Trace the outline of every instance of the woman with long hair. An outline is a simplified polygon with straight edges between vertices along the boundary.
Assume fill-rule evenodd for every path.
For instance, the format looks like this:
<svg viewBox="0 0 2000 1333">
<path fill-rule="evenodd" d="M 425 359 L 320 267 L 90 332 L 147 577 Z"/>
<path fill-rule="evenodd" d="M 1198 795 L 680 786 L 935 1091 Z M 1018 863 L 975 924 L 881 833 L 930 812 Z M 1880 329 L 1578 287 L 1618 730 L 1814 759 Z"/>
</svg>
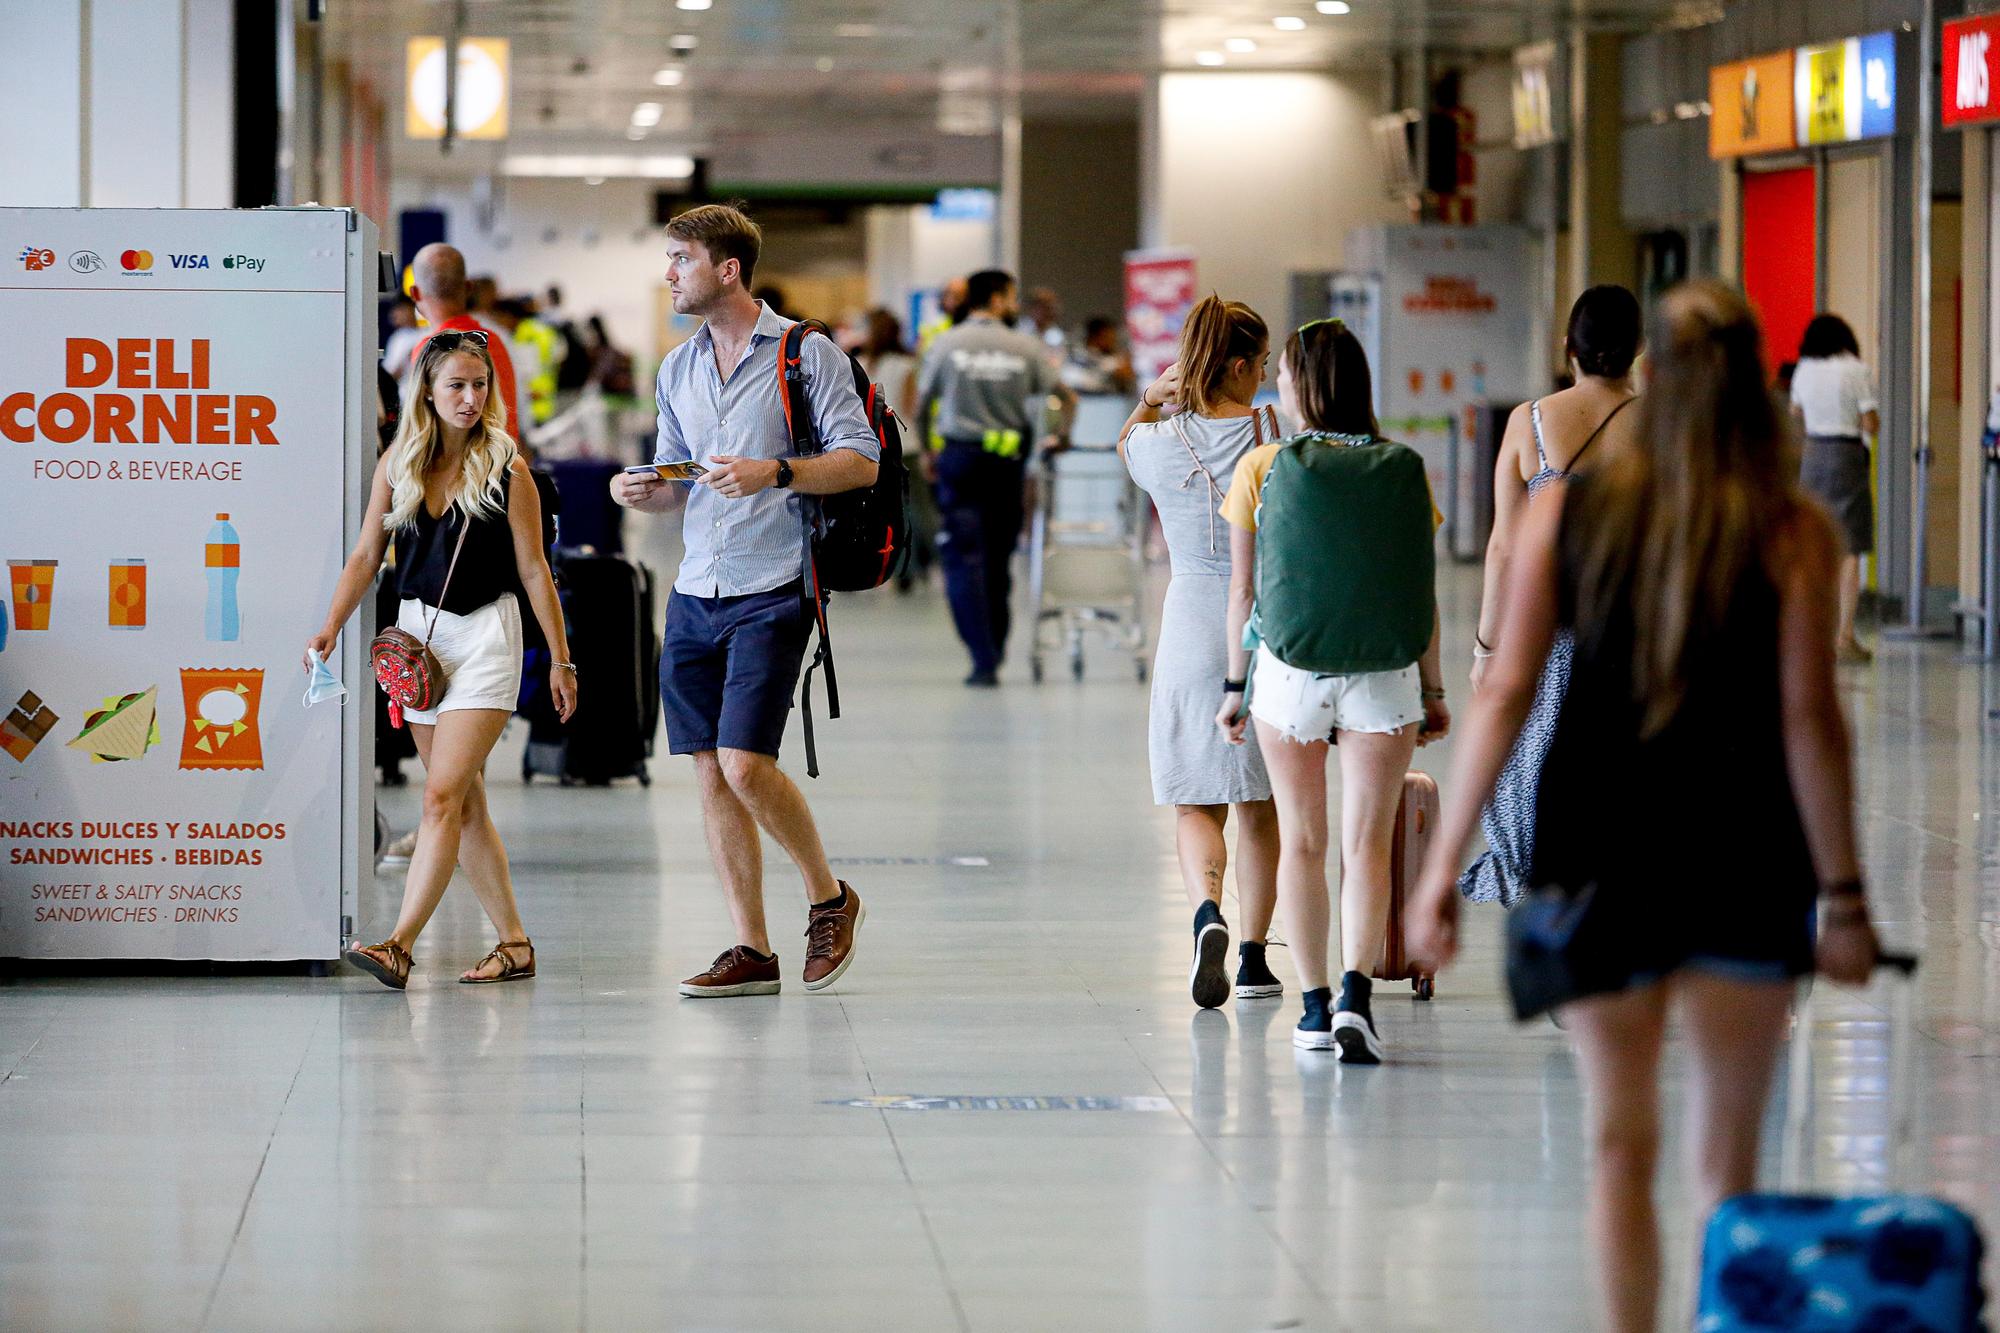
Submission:
<svg viewBox="0 0 2000 1333">
<path fill-rule="evenodd" d="M 1121 433 L 1119 449 L 1136 483 L 1152 497 L 1169 550 L 1174 574 L 1166 593 L 1151 680 L 1149 747 L 1155 804 L 1175 806 L 1177 855 L 1194 918 L 1190 991 L 1196 1005 L 1219 1007 L 1232 989 L 1225 966 L 1230 936 L 1221 908 L 1228 857 L 1225 833 L 1232 808 L 1237 817 L 1237 887 L 1243 931 L 1234 990 L 1238 998 L 1270 998 L 1283 993 L 1264 956 L 1277 898 L 1278 827 L 1270 782 L 1257 746 L 1228 746 L 1212 726 L 1215 691 L 1228 666 L 1224 645 L 1230 573 L 1227 527 L 1218 514 L 1240 460 L 1256 446 L 1277 440 L 1275 414 L 1251 406 L 1264 378 L 1269 349 L 1266 324 L 1249 306 L 1210 295 L 1195 306 L 1184 324 L 1178 361 L 1148 388 Z M 1180 409 L 1162 421 L 1162 409 L 1173 400 Z"/>
<path fill-rule="evenodd" d="M 1530 896 L 1509 918 L 1508 981 L 1519 1018 L 1559 1006 L 1584 1075 L 1593 1163 L 1589 1209 L 1604 1328 L 1652 1333 L 1659 1304 L 1659 1234 L 1652 1198 L 1659 1139 L 1658 1073 L 1670 1015 L 1688 1040 L 1695 1200 L 1700 1210 L 1754 1185 L 1760 1122 L 1796 978 L 1816 969 L 1841 982 L 1865 982 L 1877 954 L 1855 853 L 1849 751 L 1830 654 L 1837 533 L 1789 476 L 1789 446 L 1766 382 L 1757 324 L 1743 297 L 1710 281 L 1669 293 L 1655 333 L 1637 436 L 1617 443 L 1588 474 L 1531 501 L 1505 588 L 1504 634 L 1457 751 L 1442 820 L 1411 907 L 1417 957 L 1442 967 L 1457 950 L 1456 870 L 1479 810 L 1530 707 L 1544 660 L 1559 630 L 1573 634 L 1576 660 L 1539 786 Z"/>
<path fill-rule="evenodd" d="M 1852 328 L 1838 315 L 1823 312 L 1810 321 L 1803 335 L 1789 390 L 1791 404 L 1806 437 L 1801 462 L 1801 485 L 1831 511 L 1844 544 L 1837 577 L 1837 620 L 1834 630 L 1837 660 L 1849 664 L 1867 663 L 1872 657 L 1854 631 L 1860 584 L 1860 559 L 1873 551 L 1874 521 L 1869 442 L 1879 432 L 1880 420 L 1874 384 Z"/>
<path fill-rule="evenodd" d="M 308 650 L 329 659 L 340 632 L 368 591 L 393 537 L 402 602 L 397 625 L 428 644 L 444 668 L 444 690 L 430 710 L 404 712 L 425 769 L 420 830 L 408 869 L 401 914 L 393 933 L 379 944 L 349 947 L 345 959 L 397 990 L 407 986 L 415 942 L 461 863 L 500 939 L 496 947 L 458 979 L 471 984 L 534 977 L 535 953 L 517 912 L 506 851 L 488 809 L 482 769 L 518 699 L 522 660 L 521 597 L 528 599 L 554 656 L 549 688 L 565 722 L 576 708 L 577 688 L 563 619 L 542 542 L 539 498 L 526 463 L 505 429 L 485 333 L 448 331 L 432 335 L 419 355 L 410 394 L 395 439 L 378 463 L 359 540 L 343 568 L 324 627 L 308 641 Z"/>
<path fill-rule="evenodd" d="M 1243 744 L 1251 718 L 1275 795 L 1280 829 L 1279 895 L 1286 914 L 1286 935 L 1304 992 L 1304 1013 L 1293 1040 L 1301 1050 L 1335 1050 L 1343 1063 L 1379 1064 L 1384 1052 L 1371 1013 L 1372 974 L 1387 942 L 1395 820 L 1414 749 L 1446 735 L 1451 722 L 1442 685 L 1434 587 L 1422 589 L 1429 605 L 1416 610 L 1431 625 L 1428 645 L 1394 668 L 1324 675 L 1281 660 L 1267 642 L 1257 648 L 1254 666 L 1243 638 L 1256 596 L 1258 563 L 1279 555 L 1259 548 L 1265 486 L 1283 448 L 1336 449 L 1375 447 L 1384 456 L 1407 450 L 1382 439 L 1373 413 L 1370 368 L 1360 342 L 1340 320 L 1321 320 L 1293 332 L 1280 359 L 1276 383 L 1284 412 L 1305 427 L 1302 437 L 1254 450 L 1238 464 L 1222 513 L 1229 523 L 1232 574 L 1227 633 L 1228 670 L 1216 723 L 1230 743 Z M 1337 1002 L 1329 985 L 1328 831 L 1326 773 L 1329 747 L 1337 742 L 1341 773 L 1340 991 Z M 1392 565 L 1428 562 L 1437 516 L 1425 493 L 1432 523 L 1415 536 L 1416 545 L 1372 550 L 1354 578 L 1364 580 Z M 1397 498 L 1384 491 L 1366 502 L 1387 504 Z M 1362 484 L 1380 486 L 1383 468 Z"/>
<path fill-rule="evenodd" d="M 1633 433 L 1637 415 L 1627 410 L 1636 398 L 1631 372 L 1641 344 L 1641 312 L 1635 296 L 1622 286 L 1602 285 L 1586 290 L 1573 305 L 1564 344 L 1575 385 L 1517 408 L 1509 419 L 1496 464 L 1494 522 L 1488 545 L 1471 677 L 1474 690 L 1480 689 L 1500 638 L 1500 595 L 1528 499 L 1549 487 L 1559 485 L 1591 457 L 1594 445 L 1601 456 Z M 1573 648 L 1567 636 L 1558 633 L 1543 668 L 1533 706 L 1481 819 L 1487 850 L 1460 876 L 1460 889 L 1469 899 L 1510 905 L 1523 896 L 1532 847 L 1535 789 L 1569 675 Z"/>
</svg>

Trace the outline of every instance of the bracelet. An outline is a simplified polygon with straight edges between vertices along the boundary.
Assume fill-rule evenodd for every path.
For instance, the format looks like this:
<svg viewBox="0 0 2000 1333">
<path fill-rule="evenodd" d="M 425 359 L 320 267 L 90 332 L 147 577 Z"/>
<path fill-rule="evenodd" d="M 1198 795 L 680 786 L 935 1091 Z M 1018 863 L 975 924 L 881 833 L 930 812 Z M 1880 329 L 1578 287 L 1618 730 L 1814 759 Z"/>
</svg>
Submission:
<svg viewBox="0 0 2000 1333">
<path fill-rule="evenodd" d="M 1859 897 L 1865 896 L 1865 885 L 1859 877 L 1853 877 L 1824 885 L 1821 890 L 1821 895 L 1828 898 Z"/>
<path fill-rule="evenodd" d="M 1473 656 L 1475 660 L 1487 660 L 1496 657 L 1496 650 L 1479 645 L 1474 647 Z"/>
<path fill-rule="evenodd" d="M 551 669 L 560 669 L 568 671 L 573 676 L 577 675 L 577 669 L 574 663 L 570 662 L 556 661 L 551 661 Z"/>
<path fill-rule="evenodd" d="M 1247 685 L 1247 680 L 1232 680 L 1226 678 L 1224 682 L 1224 694 L 1241 693 L 1245 692 Z"/>
<path fill-rule="evenodd" d="M 1483 638 L 1476 631 L 1474 637 L 1476 648 L 1484 651 L 1485 654 L 1490 655 L 1495 651 L 1493 646 L 1485 642 Z"/>
<path fill-rule="evenodd" d="M 1425 701 L 1444 701 L 1447 697 L 1447 692 L 1442 688 L 1421 690 L 1421 698 Z"/>
</svg>

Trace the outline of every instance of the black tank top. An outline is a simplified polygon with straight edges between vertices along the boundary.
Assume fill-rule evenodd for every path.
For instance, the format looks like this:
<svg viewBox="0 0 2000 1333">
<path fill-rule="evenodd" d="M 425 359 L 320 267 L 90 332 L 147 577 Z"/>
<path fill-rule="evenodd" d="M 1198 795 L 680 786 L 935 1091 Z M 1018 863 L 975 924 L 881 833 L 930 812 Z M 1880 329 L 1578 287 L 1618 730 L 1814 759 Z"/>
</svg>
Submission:
<svg viewBox="0 0 2000 1333">
<path fill-rule="evenodd" d="M 524 600 L 507 513 L 507 486 L 503 484 L 500 513 L 473 518 L 447 592 L 446 578 L 465 517 L 458 505 L 449 506 L 442 518 L 435 518 L 420 504 L 413 524 L 396 531 L 395 545 L 400 595 L 458 615 L 467 615 L 510 593 Z"/>
</svg>

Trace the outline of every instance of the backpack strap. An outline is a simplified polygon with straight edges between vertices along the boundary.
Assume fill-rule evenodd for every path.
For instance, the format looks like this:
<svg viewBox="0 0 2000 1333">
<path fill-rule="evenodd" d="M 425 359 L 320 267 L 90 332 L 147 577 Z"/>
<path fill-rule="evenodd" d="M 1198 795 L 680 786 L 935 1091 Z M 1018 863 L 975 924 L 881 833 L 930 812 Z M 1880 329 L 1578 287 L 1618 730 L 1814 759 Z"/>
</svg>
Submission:
<svg viewBox="0 0 2000 1333">
<path fill-rule="evenodd" d="M 818 636 L 815 652 L 803 675 L 800 700 L 808 776 L 816 779 L 819 775 L 810 697 L 813 673 L 824 667 L 829 719 L 838 719 L 840 715 L 836 674 L 826 612 L 826 599 L 819 586 L 814 551 L 818 507 L 807 501 L 802 538 L 802 599 Z M 809 401 L 804 388 L 803 345 L 812 331 L 826 332 L 824 327 L 807 320 L 788 325 L 781 337 L 778 360 L 779 391 L 793 454 L 803 456 L 820 452 Z"/>
</svg>

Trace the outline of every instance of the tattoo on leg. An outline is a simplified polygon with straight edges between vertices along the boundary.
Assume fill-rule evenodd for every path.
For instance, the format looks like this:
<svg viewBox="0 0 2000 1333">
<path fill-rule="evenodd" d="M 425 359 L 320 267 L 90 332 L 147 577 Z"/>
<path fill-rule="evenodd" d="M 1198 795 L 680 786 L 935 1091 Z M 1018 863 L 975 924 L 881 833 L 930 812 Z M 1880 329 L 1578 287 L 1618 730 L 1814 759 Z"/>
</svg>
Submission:
<svg viewBox="0 0 2000 1333">
<path fill-rule="evenodd" d="M 1210 898 L 1218 902 L 1221 900 L 1224 876 L 1224 868 L 1219 864 L 1211 861 L 1204 869 L 1203 876 L 1207 892 Z"/>
</svg>

